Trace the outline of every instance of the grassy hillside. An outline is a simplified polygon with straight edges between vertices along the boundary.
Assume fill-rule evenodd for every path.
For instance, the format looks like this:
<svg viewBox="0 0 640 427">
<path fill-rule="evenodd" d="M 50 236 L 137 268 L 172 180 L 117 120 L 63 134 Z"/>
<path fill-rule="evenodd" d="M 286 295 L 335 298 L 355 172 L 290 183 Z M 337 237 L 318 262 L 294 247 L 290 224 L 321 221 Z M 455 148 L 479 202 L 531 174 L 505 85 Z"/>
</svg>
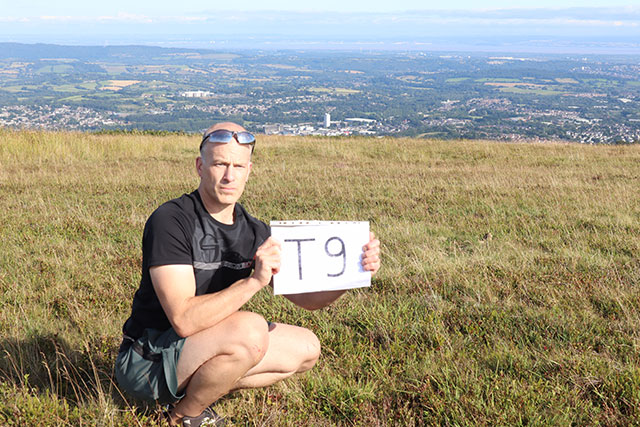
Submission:
<svg viewBox="0 0 640 427">
<path fill-rule="evenodd" d="M 383 243 L 383 266 L 370 289 L 352 291 L 328 309 L 309 313 L 264 290 L 247 307 L 272 320 L 302 325 L 315 331 L 323 344 L 323 355 L 313 371 L 264 390 L 246 391 L 226 397 L 217 407 L 238 425 L 568 425 L 640 423 L 640 146 L 612 147 L 556 144 L 538 145 L 398 139 L 331 139 L 326 138 L 260 137 L 254 159 L 254 169 L 242 203 L 262 220 L 303 219 L 368 220 Z M 0 131 L 0 425 L 155 425 L 152 409 L 122 397 L 112 380 L 111 368 L 140 273 L 140 240 L 145 219 L 161 202 L 195 189 L 198 180 L 193 167 L 198 137 L 172 136 L 100 135 Z"/>
</svg>

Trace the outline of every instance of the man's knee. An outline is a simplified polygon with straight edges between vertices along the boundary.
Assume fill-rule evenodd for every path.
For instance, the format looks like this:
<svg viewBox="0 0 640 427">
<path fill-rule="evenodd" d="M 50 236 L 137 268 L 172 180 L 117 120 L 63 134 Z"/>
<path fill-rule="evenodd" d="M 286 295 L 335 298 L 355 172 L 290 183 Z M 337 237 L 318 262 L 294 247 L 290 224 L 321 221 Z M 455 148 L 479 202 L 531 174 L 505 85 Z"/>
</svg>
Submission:
<svg viewBox="0 0 640 427">
<path fill-rule="evenodd" d="M 321 351 L 321 345 L 319 340 L 315 334 L 309 330 L 305 330 L 305 344 L 304 348 L 305 350 L 302 356 L 302 360 L 297 372 L 304 372 L 310 370 L 316 363 L 320 355 Z"/>
<path fill-rule="evenodd" d="M 265 355 L 269 345 L 268 324 L 264 318 L 256 313 L 248 312 L 238 312 L 230 317 L 230 327 L 235 338 L 231 350 L 236 356 L 245 360 L 252 365 L 257 364 Z"/>
</svg>

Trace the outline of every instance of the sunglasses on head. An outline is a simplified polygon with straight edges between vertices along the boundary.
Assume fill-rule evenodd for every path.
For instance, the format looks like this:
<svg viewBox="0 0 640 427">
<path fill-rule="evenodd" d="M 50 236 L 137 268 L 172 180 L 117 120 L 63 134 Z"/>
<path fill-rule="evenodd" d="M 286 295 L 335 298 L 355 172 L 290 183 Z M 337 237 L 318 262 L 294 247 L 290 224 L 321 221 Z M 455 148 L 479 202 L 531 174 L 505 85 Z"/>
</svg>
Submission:
<svg viewBox="0 0 640 427">
<path fill-rule="evenodd" d="M 224 129 L 218 129 L 206 134 L 205 134 L 200 145 L 200 151 L 206 142 L 219 143 L 229 143 L 234 139 L 240 144 L 246 144 L 251 146 L 252 150 L 255 144 L 256 140 L 255 136 L 249 132 L 245 131 L 237 132 Z"/>
</svg>

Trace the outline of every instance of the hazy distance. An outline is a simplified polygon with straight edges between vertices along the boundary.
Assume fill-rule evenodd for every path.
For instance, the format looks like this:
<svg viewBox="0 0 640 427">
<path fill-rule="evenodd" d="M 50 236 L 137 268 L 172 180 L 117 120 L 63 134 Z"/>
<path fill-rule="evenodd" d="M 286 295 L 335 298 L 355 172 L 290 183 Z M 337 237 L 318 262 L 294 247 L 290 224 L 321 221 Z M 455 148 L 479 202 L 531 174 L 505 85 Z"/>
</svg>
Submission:
<svg viewBox="0 0 640 427">
<path fill-rule="evenodd" d="M 513 52 L 640 54 L 640 6 L 613 3 L 607 7 L 603 1 L 522 1 L 516 7 L 499 0 L 471 4 L 462 0 L 448 2 L 446 10 L 435 3 L 411 1 L 366 4 L 361 0 L 342 6 L 336 1 L 317 2 L 306 6 L 298 6 L 286 0 L 270 3 L 270 11 L 252 1 L 234 2 L 233 6 L 211 6 L 210 2 L 192 1 L 185 4 L 165 4 L 152 7 L 149 1 L 127 2 L 117 0 L 106 5 L 68 0 L 53 3 L 37 0 L 29 3 L 28 9 L 17 2 L 5 5 L 0 22 L 0 42 L 51 43 L 78 45 L 107 45 L 144 44 L 169 47 L 232 49 L 286 49 L 492 51 Z"/>
</svg>

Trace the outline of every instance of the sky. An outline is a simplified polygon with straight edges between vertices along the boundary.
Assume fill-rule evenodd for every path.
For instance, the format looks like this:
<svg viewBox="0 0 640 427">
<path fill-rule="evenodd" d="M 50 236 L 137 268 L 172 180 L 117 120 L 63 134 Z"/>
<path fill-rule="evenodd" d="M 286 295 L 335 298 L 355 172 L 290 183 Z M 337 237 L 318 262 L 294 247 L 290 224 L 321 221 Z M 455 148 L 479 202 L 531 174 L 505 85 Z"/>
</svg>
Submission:
<svg viewBox="0 0 640 427">
<path fill-rule="evenodd" d="M 233 2 L 213 2 L 209 0 L 190 0 L 181 2 L 149 0 L 113 0 L 102 2 L 71 0 L 25 0 L 21 1 L 3 0 L 0 3 L 4 16 L 26 17 L 43 16 L 102 16 L 124 14 L 136 14 L 152 16 L 160 14 L 188 15 L 210 10 L 244 11 L 261 10 L 286 11 L 324 11 L 349 12 L 394 12 L 412 10 L 435 10 L 442 9 L 471 10 L 494 9 L 533 9 L 548 8 L 557 9 L 577 7 L 619 7 L 639 5 L 639 1 L 601 0 L 452 0 L 446 2 L 440 1 L 416 0 L 374 1 L 360 0 L 324 0 L 312 2 L 301 2 L 297 0 L 270 0 L 265 7 L 264 0 L 237 0 Z"/>
<path fill-rule="evenodd" d="M 232 2 L 215 2 L 203 0 L 164 1 L 152 0 L 109 0 L 101 3 L 88 0 L 0 0 L 0 41 L 25 42 L 49 42 L 65 44 L 150 44 L 186 47 L 265 46 L 270 44 L 276 47 L 292 46 L 296 43 L 318 43 L 322 46 L 359 43 L 384 46 L 435 46 L 445 40 L 475 44 L 520 43 L 519 39 L 536 40 L 541 47 L 551 39 L 555 44 L 580 43 L 593 46 L 604 43 L 640 53 L 640 0 L 486 0 L 482 1 L 462 0 L 436 1 L 400 0 L 386 1 L 348 0 L 321 0 L 303 3 L 298 0 L 236 0 Z"/>
</svg>

